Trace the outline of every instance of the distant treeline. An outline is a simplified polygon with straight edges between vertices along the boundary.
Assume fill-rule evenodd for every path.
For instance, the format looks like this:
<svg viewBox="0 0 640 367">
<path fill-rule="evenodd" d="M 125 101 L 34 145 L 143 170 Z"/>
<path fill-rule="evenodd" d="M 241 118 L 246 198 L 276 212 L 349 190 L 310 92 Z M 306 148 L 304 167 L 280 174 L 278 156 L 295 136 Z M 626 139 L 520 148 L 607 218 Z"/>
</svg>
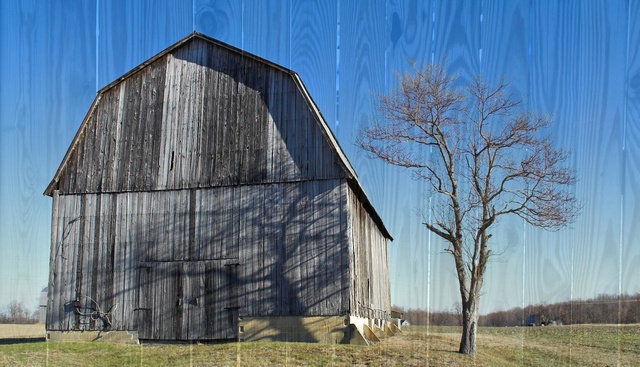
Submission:
<svg viewBox="0 0 640 367">
<path fill-rule="evenodd" d="M 640 323 L 640 292 L 633 295 L 624 294 L 620 295 L 600 295 L 594 298 L 585 300 L 574 300 L 547 305 L 547 304 L 530 305 L 523 308 L 517 307 L 509 310 L 490 313 L 479 317 L 479 325 L 500 327 L 505 326 L 525 326 L 530 315 L 536 315 L 540 320 L 551 321 L 556 324 L 631 324 Z M 394 306 L 393 310 L 403 313 L 403 318 L 415 325 L 458 326 L 461 322 L 460 307 L 455 307 L 450 311 L 430 312 L 420 309 L 406 309 Z"/>
<path fill-rule="evenodd" d="M 39 318 L 39 314 L 38 310 L 32 311 L 21 302 L 13 301 L 4 308 L 5 309 L 0 308 L 0 324 L 34 324 L 38 322 Z"/>
</svg>

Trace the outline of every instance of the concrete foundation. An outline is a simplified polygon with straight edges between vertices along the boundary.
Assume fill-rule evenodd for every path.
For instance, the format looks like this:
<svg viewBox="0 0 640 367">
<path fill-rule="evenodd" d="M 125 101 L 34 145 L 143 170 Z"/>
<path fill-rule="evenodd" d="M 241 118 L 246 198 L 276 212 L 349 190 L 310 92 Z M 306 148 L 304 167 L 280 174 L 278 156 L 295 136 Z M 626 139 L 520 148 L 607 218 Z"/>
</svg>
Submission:
<svg viewBox="0 0 640 367">
<path fill-rule="evenodd" d="M 360 334 L 367 340 L 369 344 L 377 342 L 384 338 L 395 335 L 396 333 L 401 331 L 391 322 L 386 320 L 362 318 L 351 316 L 349 319 L 351 324 L 355 326 Z"/>
<path fill-rule="evenodd" d="M 350 338 L 348 324 L 348 318 L 343 316 L 324 316 L 306 317 L 282 316 L 280 317 L 241 317 L 239 320 L 239 331 L 238 335 L 240 341 L 255 341 L 259 340 L 280 341 L 310 342 L 329 343 L 327 344 L 345 343 Z"/>
<path fill-rule="evenodd" d="M 390 327 L 390 323 L 384 320 L 376 320 L 346 316 L 325 316 L 305 317 L 284 316 L 280 317 L 245 317 L 239 319 L 239 341 L 256 341 L 260 340 L 279 341 L 324 343 L 333 344 L 346 344 L 367 345 L 377 342 L 381 339 L 395 334 Z"/>
<path fill-rule="evenodd" d="M 367 345 L 378 342 L 382 339 L 394 335 L 400 331 L 394 323 L 383 320 L 361 318 L 350 316 L 312 316 L 308 317 L 286 316 L 276 317 L 239 317 L 238 322 L 238 341 L 271 341 L 304 342 L 332 344 L 344 344 Z M 107 332 L 91 331 L 46 331 L 46 338 L 51 341 L 82 341 L 91 342 L 96 341 L 139 344 L 137 331 L 111 331 Z"/>
<path fill-rule="evenodd" d="M 403 333 L 402 332 L 399 325 L 401 325 L 400 324 L 399 320 L 392 319 L 392 322 L 388 324 L 388 326 L 391 331 L 394 335 L 401 333 Z"/>
</svg>

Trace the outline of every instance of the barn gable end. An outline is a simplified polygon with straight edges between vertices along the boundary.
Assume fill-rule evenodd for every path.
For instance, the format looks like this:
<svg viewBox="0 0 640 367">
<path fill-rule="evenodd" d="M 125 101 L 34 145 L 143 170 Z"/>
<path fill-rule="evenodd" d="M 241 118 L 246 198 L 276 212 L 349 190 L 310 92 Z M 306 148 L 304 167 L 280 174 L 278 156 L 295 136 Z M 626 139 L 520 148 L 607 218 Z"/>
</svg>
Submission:
<svg viewBox="0 0 640 367">
<path fill-rule="evenodd" d="M 349 177 L 352 171 L 347 162 L 338 156 L 338 147 L 327 137 L 328 131 L 301 89 L 294 73 L 199 37 L 192 37 L 188 40 L 100 92 L 65 160 L 44 194 L 50 195 L 55 188 L 67 194 L 76 193 L 157 190 Z"/>
<path fill-rule="evenodd" d="M 141 340 L 289 339 L 294 328 L 296 341 L 348 341 L 349 328 L 341 336 L 312 329 L 309 317 L 322 317 L 333 326 L 356 321 L 359 332 L 373 319 L 379 327 L 389 319 L 390 304 L 388 250 L 390 236 L 359 184 L 357 176 L 298 76 L 291 71 L 195 32 L 100 90 L 45 194 L 53 197 L 52 236 L 47 321 L 48 331 L 107 330 L 135 331 Z M 266 321 L 272 325 L 265 335 L 261 323 Z"/>
</svg>

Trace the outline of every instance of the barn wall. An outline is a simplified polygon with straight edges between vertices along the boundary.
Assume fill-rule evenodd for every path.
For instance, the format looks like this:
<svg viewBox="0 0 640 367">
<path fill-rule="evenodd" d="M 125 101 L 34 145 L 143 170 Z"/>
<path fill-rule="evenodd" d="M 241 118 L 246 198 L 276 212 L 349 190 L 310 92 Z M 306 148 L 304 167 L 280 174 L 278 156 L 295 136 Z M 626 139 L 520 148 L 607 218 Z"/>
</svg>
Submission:
<svg viewBox="0 0 640 367">
<path fill-rule="evenodd" d="M 158 59 L 100 94 L 97 102 L 85 119 L 78 142 L 71 151 L 60 175 L 57 189 L 66 194 L 75 193 L 116 192 L 191 188 L 241 184 L 269 183 L 345 177 L 334 149 L 330 146 L 315 114 L 289 73 L 265 63 L 236 53 L 196 37 L 185 45 Z"/>
<path fill-rule="evenodd" d="M 348 307 L 346 250 L 347 246 L 346 228 L 340 219 L 346 217 L 346 207 L 342 199 L 341 180 L 327 180 L 290 184 L 267 185 L 258 191 L 247 190 L 243 188 L 228 193 L 229 198 L 240 202 L 239 208 L 235 208 L 233 216 L 239 216 L 238 222 L 239 272 L 244 280 L 244 287 L 239 294 L 240 314 L 248 316 L 279 315 L 334 315 L 347 313 Z M 227 207 L 237 205 L 232 202 Z"/>
<path fill-rule="evenodd" d="M 90 314 L 92 310 L 99 309 L 105 312 L 115 306 L 111 319 L 113 330 L 133 330 L 136 326 L 136 318 L 133 310 L 137 307 L 137 268 L 139 264 L 138 252 L 139 244 L 130 240 L 133 233 L 129 232 L 130 217 L 123 213 L 133 204 L 128 201 L 126 195 L 55 195 L 54 196 L 54 211 L 52 222 L 52 248 L 50 262 L 49 297 L 47 311 L 47 330 L 99 330 L 104 326 L 101 320 L 92 318 Z M 80 301 L 82 315 L 75 312 L 74 301 Z"/>
<path fill-rule="evenodd" d="M 389 309 L 387 239 L 369 215 L 375 215 L 361 191 L 355 196 L 349 185 L 359 186 L 347 164 L 297 77 L 279 67 L 196 37 L 138 68 L 99 93 L 47 193 L 54 195 L 51 265 L 47 330 L 101 330 L 104 322 L 88 314 L 93 310 L 110 311 L 111 330 L 138 330 L 141 339 L 223 339 L 236 337 L 238 316 L 275 320 L 282 315 L 297 321 L 299 317 L 348 315 L 383 319 Z M 279 324 L 274 323 L 271 330 L 278 333 Z"/>
<path fill-rule="evenodd" d="M 350 274 L 352 281 L 352 285 L 350 289 L 351 309 L 351 315 L 362 318 L 388 320 L 390 319 L 391 300 L 390 293 L 390 278 L 388 244 L 388 239 L 384 237 L 364 206 L 351 186 L 345 186 L 347 191 L 348 219 L 348 233 L 350 245 Z"/>
<path fill-rule="evenodd" d="M 142 327 L 143 335 L 160 339 L 186 339 L 194 335 L 217 339 L 220 335 L 208 335 L 205 330 L 196 331 L 195 325 L 212 325 L 211 329 L 219 329 L 216 323 L 229 319 L 222 312 L 238 312 L 231 316 L 330 315 L 345 315 L 349 308 L 346 208 L 346 180 L 323 180 L 291 183 L 221 187 L 201 189 L 78 195 L 54 195 L 50 289 L 47 330 L 94 330 L 103 328 L 102 321 L 74 313 L 73 300 L 87 307 L 97 304 L 103 311 L 115 306 L 111 316 L 112 330 L 134 330 Z M 205 294 L 225 294 L 226 297 L 206 298 Z"/>
</svg>

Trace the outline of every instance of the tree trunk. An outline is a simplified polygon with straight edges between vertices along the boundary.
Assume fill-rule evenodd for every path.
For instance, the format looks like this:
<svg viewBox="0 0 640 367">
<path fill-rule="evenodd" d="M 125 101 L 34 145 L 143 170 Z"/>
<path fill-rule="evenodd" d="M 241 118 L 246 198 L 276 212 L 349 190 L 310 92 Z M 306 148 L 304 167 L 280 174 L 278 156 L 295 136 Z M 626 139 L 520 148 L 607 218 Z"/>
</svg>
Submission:
<svg viewBox="0 0 640 367">
<path fill-rule="evenodd" d="M 460 344 L 459 353 L 463 354 L 472 355 L 476 355 L 476 339 L 477 321 L 478 317 L 475 302 L 464 302 L 462 308 L 463 306 L 462 315 L 463 313 L 462 322 L 462 335 Z"/>
</svg>

